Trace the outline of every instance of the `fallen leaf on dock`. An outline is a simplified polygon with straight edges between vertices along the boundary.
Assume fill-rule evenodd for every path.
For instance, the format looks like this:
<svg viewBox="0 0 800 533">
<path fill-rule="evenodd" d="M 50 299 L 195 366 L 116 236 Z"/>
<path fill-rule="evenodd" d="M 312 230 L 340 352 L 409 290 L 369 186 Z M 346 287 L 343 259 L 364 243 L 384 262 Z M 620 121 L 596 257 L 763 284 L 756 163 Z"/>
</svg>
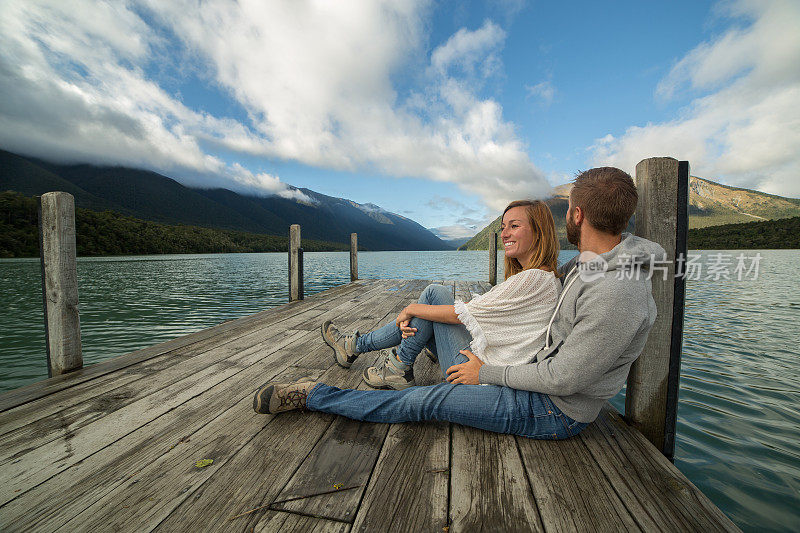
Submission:
<svg viewBox="0 0 800 533">
<path fill-rule="evenodd" d="M 195 464 L 196 467 L 201 468 L 211 465 L 213 463 L 213 459 L 201 459 L 203 460 L 198 460 Z"/>
</svg>

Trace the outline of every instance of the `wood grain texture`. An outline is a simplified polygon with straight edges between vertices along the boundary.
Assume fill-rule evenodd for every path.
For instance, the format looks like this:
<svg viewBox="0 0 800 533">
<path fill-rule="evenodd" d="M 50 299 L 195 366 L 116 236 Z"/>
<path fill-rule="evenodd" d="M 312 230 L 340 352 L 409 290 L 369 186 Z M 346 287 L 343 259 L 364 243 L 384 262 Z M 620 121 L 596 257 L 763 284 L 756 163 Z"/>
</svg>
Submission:
<svg viewBox="0 0 800 533">
<path fill-rule="evenodd" d="M 641 527 L 647 531 L 740 531 L 737 527 L 695 486 L 639 432 L 629 427 L 612 406 L 607 404 L 589 431 L 583 432 L 579 437 L 600 466 L 609 482 L 624 501 Z"/>
<path fill-rule="evenodd" d="M 635 217 L 635 234 L 660 244 L 667 252 L 666 276 L 659 272 L 652 278 L 652 292 L 657 308 L 657 316 L 642 353 L 632 365 L 628 378 L 626 392 L 626 418 L 638 429 L 659 449 L 663 450 L 667 399 L 667 386 L 672 332 L 677 218 L 677 196 L 679 172 L 679 162 L 672 158 L 661 157 L 642 160 L 636 167 L 636 180 L 639 197 Z"/>
<path fill-rule="evenodd" d="M 447 526 L 448 504 L 449 442 L 449 424 L 436 422 L 398 424 L 392 425 L 359 509 L 353 527 L 353 531 L 441 531 Z"/>
<path fill-rule="evenodd" d="M 575 438 L 557 441 L 529 439 L 518 435 L 516 439 L 542 521 L 548 530 L 563 531 L 641 531 L 640 527 L 612 486 L 608 484 L 599 466 L 580 440 Z"/>
<path fill-rule="evenodd" d="M 267 511 L 256 524 L 252 530 L 239 530 L 242 531 L 248 531 L 252 533 L 271 533 L 275 532 L 288 533 L 292 532 L 303 533 L 345 533 L 350 531 L 350 524 L 326 520 L 315 517 L 305 516 L 291 513 L 274 511 Z M 229 531 L 236 531 L 236 529 L 230 528 Z"/>
<path fill-rule="evenodd" d="M 357 233 L 351 233 L 350 238 L 350 280 L 354 281 L 358 279 L 358 254 Z"/>
<path fill-rule="evenodd" d="M 303 300 L 302 287 L 303 282 L 302 279 L 303 273 L 301 267 L 301 260 L 299 257 L 299 251 L 301 244 L 301 230 L 300 225 L 294 224 L 290 226 L 288 259 L 289 293 L 289 301 Z"/>
<path fill-rule="evenodd" d="M 46 350 L 49 376 L 61 375 L 82 368 L 83 364 L 81 346 L 80 324 L 78 308 L 78 292 L 76 254 L 76 232 L 74 199 L 71 194 L 64 192 L 49 192 L 41 196 L 39 214 L 39 237 L 46 340 Z"/>
<path fill-rule="evenodd" d="M 28 450 L 22 455 L 4 464 L 0 472 L 0 505 L 17 496 L 17 491 L 25 491 L 77 463 L 178 406 L 193 399 L 216 384 L 221 382 L 240 372 L 242 367 L 251 365 L 278 351 L 307 332 L 292 332 L 281 338 L 239 354 L 236 362 L 227 361 L 215 363 L 185 378 L 121 408 L 91 424 L 73 431 L 65 431 L 59 438 L 39 447 Z"/>
</svg>

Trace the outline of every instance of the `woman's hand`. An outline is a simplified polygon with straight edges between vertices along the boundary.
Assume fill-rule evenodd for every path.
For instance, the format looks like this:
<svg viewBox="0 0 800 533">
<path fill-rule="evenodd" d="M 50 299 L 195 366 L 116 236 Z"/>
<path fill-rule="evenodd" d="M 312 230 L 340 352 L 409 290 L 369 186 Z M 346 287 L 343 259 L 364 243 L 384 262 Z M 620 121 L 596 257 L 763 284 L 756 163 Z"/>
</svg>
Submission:
<svg viewBox="0 0 800 533">
<path fill-rule="evenodd" d="M 401 331 L 402 337 L 404 339 L 414 336 L 418 328 L 413 328 L 409 326 L 409 321 L 402 321 L 399 326 Z"/>
<path fill-rule="evenodd" d="M 471 384 L 475 385 L 479 384 L 479 375 L 480 367 L 485 364 L 469 350 L 461 350 L 460 353 L 468 357 L 468 361 L 460 364 L 451 366 L 447 371 L 448 376 L 447 381 L 451 383 L 460 384 Z"/>
<path fill-rule="evenodd" d="M 413 336 L 417 330 L 416 328 L 410 328 L 410 321 L 413 317 L 409 311 L 409 307 L 407 306 L 399 313 L 396 319 L 396 324 L 400 329 L 402 333 L 402 338 L 407 338 Z"/>
</svg>

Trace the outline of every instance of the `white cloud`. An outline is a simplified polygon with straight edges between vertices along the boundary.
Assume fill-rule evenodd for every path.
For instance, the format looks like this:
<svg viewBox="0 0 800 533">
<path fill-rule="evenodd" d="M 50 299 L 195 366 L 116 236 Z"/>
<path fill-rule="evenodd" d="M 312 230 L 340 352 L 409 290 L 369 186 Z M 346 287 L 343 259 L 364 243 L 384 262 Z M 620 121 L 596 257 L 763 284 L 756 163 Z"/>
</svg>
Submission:
<svg viewBox="0 0 800 533">
<path fill-rule="evenodd" d="M 453 225 L 443 226 L 434 228 L 430 228 L 430 231 L 440 238 L 447 240 L 469 238 L 475 235 L 482 228 L 478 228 L 475 226 Z"/>
<path fill-rule="evenodd" d="M 669 122 L 630 127 L 618 138 L 608 135 L 591 147 L 594 163 L 617 165 L 631 172 L 640 159 L 666 155 L 690 161 L 692 174 L 725 181 L 733 185 L 754 188 L 781 195 L 800 196 L 800 83 L 800 3 L 782 0 L 763 2 L 743 1 L 727 5 L 734 24 L 739 24 L 712 41 L 702 43 L 680 60 L 658 87 L 656 93 L 659 98 L 677 97 L 682 92 L 697 93 L 677 118 Z"/>
<path fill-rule="evenodd" d="M 540 98 L 546 106 L 552 103 L 555 93 L 555 88 L 550 80 L 546 80 L 532 86 L 526 86 L 526 90 L 530 96 Z"/>
<path fill-rule="evenodd" d="M 462 28 L 449 38 L 447 42 L 435 49 L 431 56 L 431 66 L 440 73 L 446 73 L 448 69 L 456 67 L 470 74 L 475 74 L 477 69 L 481 69 L 484 76 L 492 71 L 486 69 L 496 66 L 497 60 L 493 52 L 498 49 L 505 39 L 506 35 L 502 29 L 491 21 L 486 21 L 480 29 L 473 31 Z M 487 50 L 493 53 L 487 55 Z"/>
<path fill-rule="evenodd" d="M 267 191 L 292 190 L 267 174 L 246 175 L 216 156 L 219 150 L 340 170 L 372 169 L 391 176 L 411 176 L 455 183 L 496 210 L 512 198 L 546 194 L 547 184 L 495 100 L 478 95 L 483 81 L 501 69 L 499 55 L 506 33 L 490 20 L 476 30 L 462 29 L 428 55 L 426 48 L 430 5 L 424 0 L 403 2 L 367 0 L 325 3 L 244 0 L 170 1 L 145 0 L 133 5 L 84 0 L 37 2 L 6 0 L 0 8 L 0 92 L 0 145 L 7 149 L 62 159 L 143 166 L 205 184 Z M 231 96 L 248 114 L 244 122 L 196 110 L 163 88 L 149 72 L 188 65 L 213 87 Z M 399 93 L 394 84 L 399 75 L 413 88 Z"/>
</svg>

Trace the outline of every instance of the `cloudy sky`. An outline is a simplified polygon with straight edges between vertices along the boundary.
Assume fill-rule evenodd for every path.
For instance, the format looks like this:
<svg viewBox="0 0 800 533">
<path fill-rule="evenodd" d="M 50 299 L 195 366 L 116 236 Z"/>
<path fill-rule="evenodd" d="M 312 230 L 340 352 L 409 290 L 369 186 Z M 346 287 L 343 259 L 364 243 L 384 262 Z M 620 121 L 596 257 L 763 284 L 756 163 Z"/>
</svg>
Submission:
<svg viewBox="0 0 800 533">
<path fill-rule="evenodd" d="M 291 185 L 384 207 L 454 237 L 475 233 L 512 198 L 546 196 L 550 187 L 568 181 L 577 170 L 610 163 L 630 171 L 641 158 L 666 155 L 689 160 L 693 174 L 730 184 L 798 198 L 800 191 L 800 2 L 789 0 L 631 2 L 558 2 L 507 0 L 477 2 L 345 0 L 142 0 L 138 1 L 0 0 L 0 148 L 58 161 L 130 165 L 155 170 L 193 186 L 225 187 L 242 192 L 298 197 Z"/>
</svg>

